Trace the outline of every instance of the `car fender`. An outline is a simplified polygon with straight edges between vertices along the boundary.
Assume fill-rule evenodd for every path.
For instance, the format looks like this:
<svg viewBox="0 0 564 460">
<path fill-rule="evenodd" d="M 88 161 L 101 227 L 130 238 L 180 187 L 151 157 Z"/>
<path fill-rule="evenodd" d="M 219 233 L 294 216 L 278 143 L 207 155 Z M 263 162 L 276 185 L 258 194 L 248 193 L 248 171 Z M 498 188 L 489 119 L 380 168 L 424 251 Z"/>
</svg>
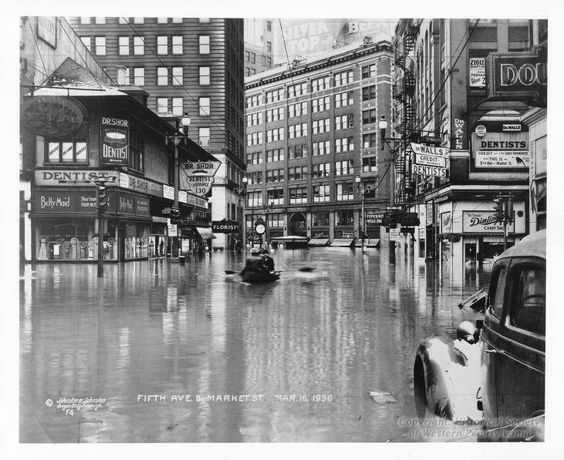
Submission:
<svg viewBox="0 0 564 460">
<path fill-rule="evenodd" d="M 474 345 L 458 340 L 454 341 L 438 337 L 425 339 L 418 347 L 414 364 L 414 392 L 417 414 L 420 420 L 428 416 L 428 412 L 455 422 L 467 422 L 478 423 L 482 417 L 482 413 L 477 409 L 476 396 L 479 386 L 480 357 L 478 345 Z"/>
</svg>

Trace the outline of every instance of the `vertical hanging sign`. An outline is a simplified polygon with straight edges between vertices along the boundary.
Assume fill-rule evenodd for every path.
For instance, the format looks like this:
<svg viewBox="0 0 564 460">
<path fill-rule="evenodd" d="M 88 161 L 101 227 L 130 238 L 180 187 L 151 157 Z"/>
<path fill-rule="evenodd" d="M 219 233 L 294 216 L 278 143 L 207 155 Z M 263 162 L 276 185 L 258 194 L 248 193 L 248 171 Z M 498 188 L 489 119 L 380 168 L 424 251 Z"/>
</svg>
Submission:
<svg viewBox="0 0 564 460">
<path fill-rule="evenodd" d="M 102 139 L 101 164 L 106 165 L 116 165 L 127 166 L 129 162 L 128 145 L 129 123 L 127 119 L 114 118 L 110 117 L 101 117 Z"/>
</svg>

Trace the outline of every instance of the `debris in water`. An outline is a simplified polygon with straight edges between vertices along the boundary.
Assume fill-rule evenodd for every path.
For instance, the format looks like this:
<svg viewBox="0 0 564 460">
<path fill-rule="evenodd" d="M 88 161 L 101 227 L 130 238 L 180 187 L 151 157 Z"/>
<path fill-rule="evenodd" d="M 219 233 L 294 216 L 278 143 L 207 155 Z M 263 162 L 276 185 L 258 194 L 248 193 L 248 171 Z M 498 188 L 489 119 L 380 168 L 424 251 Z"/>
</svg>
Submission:
<svg viewBox="0 0 564 460">
<path fill-rule="evenodd" d="M 397 403 L 397 401 L 389 392 L 375 391 L 370 391 L 369 394 L 372 399 L 377 403 Z"/>
</svg>

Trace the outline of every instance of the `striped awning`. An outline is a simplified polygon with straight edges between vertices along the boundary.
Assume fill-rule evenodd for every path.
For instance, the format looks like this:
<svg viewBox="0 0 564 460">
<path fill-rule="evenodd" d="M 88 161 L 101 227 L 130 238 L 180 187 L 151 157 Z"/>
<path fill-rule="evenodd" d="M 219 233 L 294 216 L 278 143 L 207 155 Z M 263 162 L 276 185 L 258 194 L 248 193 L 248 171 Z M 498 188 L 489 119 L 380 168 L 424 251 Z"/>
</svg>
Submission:
<svg viewBox="0 0 564 460">
<path fill-rule="evenodd" d="M 308 246 L 327 246 L 329 241 L 326 237 L 325 239 L 310 239 L 308 243 Z"/>
<path fill-rule="evenodd" d="M 214 239 L 216 238 L 214 234 L 212 232 L 210 228 L 198 227 L 196 227 L 197 230 L 201 237 L 205 240 L 210 239 Z"/>
<path fill-rule="evenodd" d="M 351 247 L 354 241 L 354 239 L 334 239 L 331 244 L 332 247 Z"/>
</svg>

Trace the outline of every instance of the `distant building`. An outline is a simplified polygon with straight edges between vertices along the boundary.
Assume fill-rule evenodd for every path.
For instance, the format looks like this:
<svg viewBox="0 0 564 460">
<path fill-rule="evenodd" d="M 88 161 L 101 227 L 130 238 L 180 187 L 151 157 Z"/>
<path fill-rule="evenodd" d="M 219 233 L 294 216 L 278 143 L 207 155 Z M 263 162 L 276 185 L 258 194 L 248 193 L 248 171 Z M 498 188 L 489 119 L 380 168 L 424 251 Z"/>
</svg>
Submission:
<svg viewBox="0 0 564 460">
<path fill-rule="evenodd" d="M 380 239 L 380 228 L 376 215 L 383 212 L 390 201 L 389 148 L 380 144 L 377 132 L 377 120 L 382 116 L 390 118 L 391 102 L 391 70 L 393 54 L 389 40 L 360 46 L 350 46 L 331 51 L 318 60 L 294 61 L 290 69 L 282 66 L 245 79 L 246 117 L 247 205 L 245 216 L 248 240 L 257 238 L 252 225 L 260 217 L 267 222 L 266 238 L 293 235 L 329 242 L 340 240 L 351 245 L 360 235 L 363 217 L 370 216 L 367 232 L 371 239 Z M 362 190 L 365 191 L 366 216 L 360 215 L 363 202 Z"/>
<path fill-rule="evenodd" d="M 147 106 L 162 117 L 174 116 L 179 117 L 186 113 L 190 118 L 189 137 L 207 150 L 222 163 L 215 177 L 211 195 L 212 219 L 216 221 L 224 219 L 238 220 L 242 218 L 241 198 L 238 192 L 244 172 L 244 59 L 242 19 L 159 17 L 76 17 L 69 20 L 82 40 L 118 85 L 140 87 L 148 93 Z M 227 248 L 234 245 L 235 235 L 216 234 L 213 243 L 214 248 Z"/>
<path fill-rule="evenodd" d="M 244 20 L 245 57 L 244 62 L 244 72 L 245 76 L 254 75 L 269 69 L 273 67 L 274 61 L 273 45 L 274 39 L 274 29 L 278 26 L 274 19 L 250 19 L 248 18 Z"/>
</svg>

